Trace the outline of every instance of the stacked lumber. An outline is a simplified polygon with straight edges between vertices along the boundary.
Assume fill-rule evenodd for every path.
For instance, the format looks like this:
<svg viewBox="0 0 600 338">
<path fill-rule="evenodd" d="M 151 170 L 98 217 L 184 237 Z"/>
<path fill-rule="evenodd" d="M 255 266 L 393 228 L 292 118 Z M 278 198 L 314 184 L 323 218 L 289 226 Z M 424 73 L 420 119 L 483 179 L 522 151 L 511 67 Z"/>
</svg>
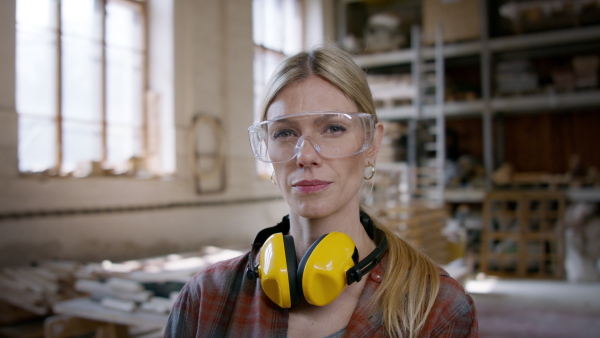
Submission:
<svg viewBox="0 0 600 338">
<path fill-rule="evenodd" d="M 79 263 L 67 261 L 48 261 L 34 267 L 17 267 L 0 269 L 0 300 L 15 307 L 19 308 L 40 316 L 48 314 L 51 310 L 53 304 L 59 301 L 75 296 L 72 287 L 72 283 L 75 277 L 76 272 L 80 265 Z"/>
<path fill-rule="evenodd" d="M 128 312 L 132 312 L 138 309 L 160 313 L 169 313 L 179 292 L 172 292 L 169 298 L 157 296 L 151 291 L 146 289 L 142 283 L 135 281 L 117 277 L 111 277 L 105 281 L 85 279 L 78 279 L 75 283 L 75 289 L 80 292 L 89 294 L 92 299 L 99 302 L 102 306 L 111 309 Z"/>
<path fill-rule="evenodd" d="M 43 316 L 52 315 L 54 304 L 74 298 L 86 297 L 105 308 L 127 312 L 141 311 L 164 314 L 169 312 L 181 288 L 195 273 L 216 262 L 242 255 L 241 251 L 206 246 L 195 252 L 169 255 L 115 263 L 108 261 L 88 263 L 69 261 L 45 261 L 34 267 L 13 267 L 0 269 L 0 303 L 3 309 L 14 309 L 12 318 L 19 314 L 18 318 L 23 318 L 21 310 L 34 316 Z"/>
<path fill-rule="evenodd" d="M 74 288 L 77 292 L 85 294 L 91 299 L 105 308 L 126 312 L 149 312 L 163 314 L 169 313 L 182 287 L 197 272 L 214 263 L 241 255 L 240 251 L 207 246 L 196 252 L 168 255 L 157 257 L 115 263 L 108 261 L 89 264 L 81 268 L 77 278 L 74 283 Z"/>
</svg>

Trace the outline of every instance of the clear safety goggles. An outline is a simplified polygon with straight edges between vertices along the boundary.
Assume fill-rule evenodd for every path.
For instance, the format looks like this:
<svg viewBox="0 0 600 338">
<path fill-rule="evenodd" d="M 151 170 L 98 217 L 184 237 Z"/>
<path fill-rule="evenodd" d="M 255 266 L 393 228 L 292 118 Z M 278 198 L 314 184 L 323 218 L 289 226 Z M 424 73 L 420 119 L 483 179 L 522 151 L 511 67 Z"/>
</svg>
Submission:
<svg viewBox="0 0 600 338">
<path fill-rule="evenodd" d="M 255 158 L 268 163 L 279 163 L 289 161 L 296 157 L 299 151 L 304 147 L 307 142 L 322 156 L 326 158 L 339 158 L 354 155 L 362 152 L 370 147 L 373 139 L 375 121 L 373 114 L 361 113 L 321 112 L 303 112 L 290 115 L 286 115 L 258 123 L 248 128 L 251 147 Z"/>
</svg>

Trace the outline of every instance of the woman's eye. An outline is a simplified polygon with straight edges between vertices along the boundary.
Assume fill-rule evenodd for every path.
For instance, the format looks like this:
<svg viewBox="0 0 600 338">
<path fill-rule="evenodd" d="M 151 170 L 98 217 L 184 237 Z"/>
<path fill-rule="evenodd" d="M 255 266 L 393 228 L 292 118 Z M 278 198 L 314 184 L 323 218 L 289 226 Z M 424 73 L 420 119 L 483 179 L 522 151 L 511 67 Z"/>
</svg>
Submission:
<svg viewBox="0 0 600 338">
<path fill-rule="evenodd" d="M 347 130 L 344 126 L 340 125 L 330 125 L 325 128 L 326 132 L 332 134 L 337 134 L 345 132 Z"/>
<path fill-rule="evenodd" d="M 285 130 L 280 130 L 273 133 L 273 139 L 284 139 L 288 138 L 296 136 L 295 135 L 295 133 L 293 131 L 288 129 L 283 129 Z"/>
</svg>

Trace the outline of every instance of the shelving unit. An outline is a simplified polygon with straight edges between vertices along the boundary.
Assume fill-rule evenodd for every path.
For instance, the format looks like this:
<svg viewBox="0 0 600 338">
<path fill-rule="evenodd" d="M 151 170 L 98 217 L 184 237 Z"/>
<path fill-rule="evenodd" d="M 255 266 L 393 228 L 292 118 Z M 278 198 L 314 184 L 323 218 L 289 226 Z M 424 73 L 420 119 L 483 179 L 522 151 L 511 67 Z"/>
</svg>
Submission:
<svg viewBox="0 0 600 338">
<path fill-rule="evenodd" d="M 489 37 L 488 1 L 479 0 L 482 28 L 480 39 L 473 41 L 450 43 L 443 43 L 442 59 L 474 57 L 479 59 L 481 93 L 474 100 L 464 101 L 444 102 L 442 109 L 445 118 L 481 117 L 483 159 L 486 182 L 484 189 L 471 189 L 467 190 L 453 189 L 444 192 L 445 200 L 455 202 L 482 202 L 486 192 L 492 189 L 491 176 L 496 167 L 495 156 L 496 147 L 502 147 L 502 141 L 494 142 L 494 119 L 497 114 L 528 114 L 542 111 L 547 112 L 593 108 L 600 107 L 600 88 L 596 87 L 582 91 L 563 92 L 546 90 L 535 93 L 523 93 L 518 96 L 497 97 L 492 93 L 493 81 L 493 61 L 501 55 L 525 54 L 544 49 L 558 48 L 567 50 L 575 45 L 592 50 L 596 53 L 600 53 L 600 25 L 568 28 L 544 32 L 528 33 L 513 36 Z M 398 50 L 355 56 L 357 63 L 365 69 L 380 69 L 401 66 L 415 68 L 418 62 L 436 60 L 436 50 L 435 46 L 422 46 L 413 42 L 409 48 Z M 420 105 L 420 97 L 411 105 L 386 106 L 378 109 L 378 116 L 383 120 L 398 120 L 409 121 L 416 118 L 434 118 L 440 105 Z M 600 189 L 570 189 L 566 193 L 569 198 L 590 201 L 600 201 Z"/>
</svg>

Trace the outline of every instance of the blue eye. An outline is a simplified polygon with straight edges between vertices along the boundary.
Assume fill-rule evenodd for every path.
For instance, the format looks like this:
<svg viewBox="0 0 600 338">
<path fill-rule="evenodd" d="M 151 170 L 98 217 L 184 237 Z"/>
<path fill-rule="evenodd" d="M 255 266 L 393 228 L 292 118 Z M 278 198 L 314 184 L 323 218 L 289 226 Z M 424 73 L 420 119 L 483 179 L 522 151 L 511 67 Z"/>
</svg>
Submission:
<svg viewBox="0 0 600 338">
<path fill-rule="evenodd" d="M 293 131 L 289 129 L 282 129 L 284 130 L 279 130 L 273 133 L 273 139 L 286 139 L 292 137 L 296 136 L 295 135 Z"/>
<path fill-rule="evenodd" d="M 326 132 L 332 134 L 339 134 L 344 132 L 348 130 L 343 126 L 341 125 L 328 125 L 325 129 Z"/>
</svg>

